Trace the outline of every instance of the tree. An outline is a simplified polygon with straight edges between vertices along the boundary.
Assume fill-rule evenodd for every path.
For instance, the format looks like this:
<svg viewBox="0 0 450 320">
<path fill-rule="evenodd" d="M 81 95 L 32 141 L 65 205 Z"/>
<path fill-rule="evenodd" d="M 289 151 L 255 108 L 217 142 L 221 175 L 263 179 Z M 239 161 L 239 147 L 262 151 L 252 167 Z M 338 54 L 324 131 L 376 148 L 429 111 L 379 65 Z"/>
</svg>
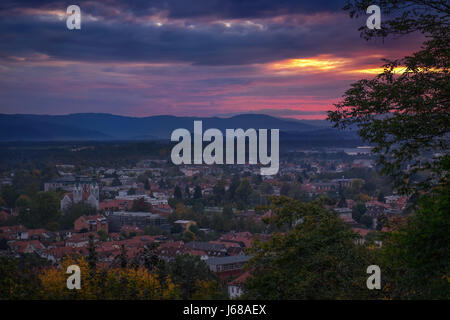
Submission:
<svg viewBox="0 0 450 320">
<path fill-rule="evenodd" d="M 178 255 L 168 264 L 170 274 L 175 284 L 180 285 L 182 299 L 188 299 L 200 293 L 198 291 L 199 287 L 199 281 L 212 281 L 217 280 L 215 276 L 209 269 L 205 262 L 198 257 L 187 254 L 182 255 Z"/>
<path fill-rule="evenodd" d="M 230 219 L 234 218 L 234 214 L 232 206 L 229 204 L 225 204 L 222 211 L 222 215 L 227 218 Z"/>
<path fill-rule="evenodd" d="M 202 197 L 202 192 L 201 187 L 197 185 L 195 188 L 193 198 L 196 199 L 201 199 Z"/>
<path fill-rule="evenodd" d="M 143 267 L 110 268 L 104 269 L 100 267 L 95 274 L 90 274 L 88 262 L 82 257 L 65 257 L 61 264 L 61 268 L 54 267 L 42 269 L 39 275 L 41 287 L 39 293 L 33 298 L 42 299 L 75 299 L 88 300 L 101 299 L 114 300 L 125 299 L 129 300 L 170 299 L 179 299 L 180 297 L 178 286 L 174 284 L 169 276 L 160 280 L 157 274 L 150 271 Z M 66 284 L 67 276 L 66 271 L 68 266 L 74 264 L 80 266 L 82 277 L 82 285 L 80 290 L 67 290 Z"/>
<path fill-rule="evenodd" d="M 450 103 L 450 79 L 449 75 L 450 55 L 450 27 L 448 18 L 450 9 L 446 0 L 427 1 L 383 0 L 381 6 L 384 12 L 396 18 L 384 19 L 381 30 L 361 28 L 363 36 L 367 39 L 378 36 L 384 37 L 391 35 L 419 32 L 427 37 L 420 51 L 401 59 L 392 61 L 386 60 L 383 72 L 371 80 L 364 79 L 352 84 L 351 88 L 345 92 L 344 100 L 335 105 L 337 110 L 328 112 L 328 119 L 334 122 L 335 127 L 344 128 L 356 125 L 363 140 L 375 146 L 373 152 L 378 155 L 377 162 L 382 167 L 382 172 L 391 176 L 397 189 L 403 193 L 413 193 L 419 190 L 428 190 L 433 186 L 448 183 L 449 179 L 450 159 L 449 150 L 450 113 L 448 107 Z M 370 1 L 362 0 L 351 1 L 346 7 L 352 17 L 366 10 Z M 416 179 L 416 173 L 425 173 L 424 179 Z"/>
<path fill-rule="evenodd" d="M 342 187 L 340 185 L 339 190 L 339 200 L 337 205 L 339 208 L 343 208 L 347 207 L 347 203 L 344 195 Z"/>
<path fill-rule="evenodd" d="M 56 194 L 51 192 L 41 192 L 36 195 L 32 200 L 32 204 L 31 204 L 29 220 L 27 220 L 25 224 L 27 227 L 34 228 L 46 227 L 50 223 L 54 222 L 58 223 L 60 218 L 60 202 Z"/>
<path fill-rule="evenodd" d="M 382 261 L 379 266 L 383 268 L 386 285 L 384 289 L 387 296 L 393 299 L 443 299 L 448 300 L 450 296 L 449 272 L 450 266 L 449 254 L 450 250 L 450 243 L 447 238 L 450 233 L 450 186 L 445 186 L 430 194 L 422 196 L 419 200 L 417 210 L 409 216 L 406 224 L 396 227 L 391 233 L 387 233 L 383 242 Z"/>
<path fill-rule="evenodd" d="M 358 202 L 352 209 L 352 217 L 356 222 L 360 222 L 360 218 L 364 215 L 367 210 L 367 209 L 364 203 Z"/>
<path fill-rule="evenodd" d="M 290 185 L 287 183 L 283 183 L 280 189 L 280 195 L 284 196 L 288 196 L 289 194 L 290 189 Z"/>
<path fill-rule="evenodd" d="M 174 198 L 177 200 L 182 200 L 182 196 L 181 189 L 180 190 L 179 186 L 176 186 L 174 190 Z"/>
<path fill-rule="evenodd" d="M 230 200 L 234 200 L 235 198 L 235 192 L 236 190 L 239 186 L 241 182 L 240 183 L 240 179 L 238 175 L 233 175 L 230 184 L 227 194 L 227 198 Z"/>
<path fill-rule="evenodd" d="M 89 237 L 88 256 L 87 262 L 88 262 L 90 272 L 94 274 L 95 274 L 98 260 L 98 256 L 96 250 L 96 248 L 94 242 L 94 238 L 92 234 L 90 234 Z"/>
<path fill-rule="evenodd" d="M 7 204 L 6 203 L 0 195 L 0 207 L 5 207 Z"/>
<path fill-rule="evenodd" d="M 378 194 L 377 199 L 379 202 L 383 202 L 384 204 L 385 200 L 385 194 L 384 196 L 383 192 L 380 191 Z"/>
<path fill-rule="evenodd" d="M 151 204 L 147 203 L 143 197 L 133 201 L 133 203 L 132 207 L 130 211 L 135 212 L 150 212 L 152 207 Z"/>
<path fill-rule="evenodd" d="M 191 195 L 190 194 L 189 186 L 186 185 L 185 190 L 185 199 L 190 199 Z"/>
<path fill-rule="evenodd" d="M 6 256 L 2 256 L 0 259 L 0 300 L 19 300 L 17 299 L 26 300 L 35 299 L 40 287 L 39 279 L 35 271 L 35 269 L 44 263 L 28 259 L 30 257 L 13 258 Z"/>
<path fill-rule="evenodd" d="M 364 225 L 368 228 L 371 228 L 373 225 L 373 221 L 372 217 L 368 216 L 370 215 L 365 214 L 361 216 L 359 222 Z"/>
<path fill-rule="evenodd" d="M 221 178 L 213 188 L 213 192 L 216 204 L 218 205 L 218 204 L 222 203 L 223 200 L 225 195 L 225 182 L 223 178 Z"/>
<path fill-rule="evenodd" d="M 4 201 L 9 208 L 14 208 L 15 203 L 19 196 L 19 194 L 15 187 L 14 186 L 10 186 L 6 185 L 8 186 L 3 186 L 1 189 L 1 196 Z"/>
<path fill-rule="evenodd" d="M 88 216 L 96 214 L 97 211 L 96 208 L 86 203 L 73 203 L 65 210 L 65 214 L 61 216 L 60 223 L 61 227 L 64 229 L 69 229 L 73 228 L 74 224 L 74 223 L 79 217 L 84 216 Z"/>
<path fill-rule="evenodd" d="M 113 179 L 112 184 L 111 182 L 111 186 L 121 186 L 122 184 L 118 177 L 116 175 Z"/>
<path fill-rule="evenodd" d="M 144 182 L 144 188 L 145 190 L 149 190 L 151 189 L 150 184 L 148 179 L 145 179 Z"/>
<path fill-rule="evenodd" d="M 105 242 L 108 240 L 108 235 L 106 231 L 104 230 L 100 230 L 96 233 L 99 235 L 100 241 Z"/>
<path fill-rule="evenodd" d="M 281 222 L 288 222 L 292 227 L 283 234 L 277 232 L 266 242 L 255 240 L 250 252 L 253 256 L 248 265 L 250 276 L 244 285 L 245 299 L 365 299 L 377 294 L 366 289 L 366 267 L 371 264 L 370 251 L 354 243 L 357 236 L 334 212 L 325 209 L 318 203 L 302 203 L 298 201 L 286 198 L 280 198 L 271 209 L 275 214 L 275 219 L 267 221 L 277 225 Z"/>
<path fill-rule="evenodd" d="M 19 215 L 19 220 L 21 223 L 26 225 L 30 223 L 31 215 L 31 205 L 32 201 L 28 196 L 24 195 L 20 195 L 16 201 L 14 206 L 18 209 Z"/>
<path fill-rule="evenodd" d="M 124 245 L 122 243 L 121 249 L 121 253 L 119 255 L 119 260 L 121 268 L 126 268 L 128 264 L 128 256 Z"/>
<path fill-rule="evenodd" d="M 142 255 L 143 260 L 145 268 L 150 271 L 158 271 L 163 264 L 165 260 L 160 260 L 156 252 L 156 250 L 160 244 L 153 242 L 144 248 Z"/>
<path fill-rule="evenodd" d="M 264 182 L 262 183 L 261 183 L 260 187 L 260 191 L 264 194 L 269 194 L 267 195 L 273 194 L 273 187 L 270 183 Z"/>
<path fill-rule="evenodd" d="M 247 203 L 249 197 L 252 192 L 252 188 L 250 183 L 248 179 L 243 179 L 240 183 L 238 187 L 235 192 L 235 197 L 237 201 L 242 201 L 243 203 Z"/>
</svg>

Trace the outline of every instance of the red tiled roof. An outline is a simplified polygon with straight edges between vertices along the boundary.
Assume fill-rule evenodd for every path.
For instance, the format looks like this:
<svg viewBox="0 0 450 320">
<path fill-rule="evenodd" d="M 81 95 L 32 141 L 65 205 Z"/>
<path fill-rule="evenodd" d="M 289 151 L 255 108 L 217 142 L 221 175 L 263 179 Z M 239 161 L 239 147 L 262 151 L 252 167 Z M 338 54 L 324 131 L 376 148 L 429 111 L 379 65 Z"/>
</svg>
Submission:
<svg viewBox="0 0 450 320">
<path fill-rule="evenodd" d="M 359 228 L 352 228 L 353 231 L 357 233 L 362 237 L 365 237 L 370 231 L 371 230 Z"/>
</svg>

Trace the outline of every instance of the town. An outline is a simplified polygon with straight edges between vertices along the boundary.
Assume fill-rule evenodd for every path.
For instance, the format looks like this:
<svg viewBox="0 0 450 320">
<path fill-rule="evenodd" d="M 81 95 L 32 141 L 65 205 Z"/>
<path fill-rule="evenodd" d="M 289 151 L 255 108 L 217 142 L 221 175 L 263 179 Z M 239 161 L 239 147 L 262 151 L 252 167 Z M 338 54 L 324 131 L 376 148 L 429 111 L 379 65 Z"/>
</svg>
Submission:
<svg viewBox="0 0 450 320">
<path fill-rule="evenodd" d="M 220 291 L 228 298 L 237 298 L 242 295 L 242 286 L 249 274 L 246 265 L 252 257 L 251 251 L 254 241 L 267 242 L 277 230 L 269 222 L 273 213 L 269 205 L 273 197 L 286 197 L 307 203 L 320 201 L 326 209 L 332 211 L 357 234 L 357 245 L 383 246 L 382 233 L 389 232 L 388 221 L 404 219 L 408 212 L 408 197 L 394 194 L 387 178 L 378 174 L 369 148 L 322 148 L 307 150 L 284 150 L 279 172 L 273 176 L 260 175 L 260 165 L 173 165 L 166 156 L 155 156 L 134 161 L 127 159 L 128 165 L 95 167 L 89 164 L 89 152 L 98 152 L 99 146 L 77 145 L 66 150 L 73 155 L 86 154 L 79 163 L 59 163 L 38 168 L 38 164 L 20 166 L 2 171 L 0 198 L 0 255 L 12 257 L 32 256 L 48 265 L 61 266 L 65 257 L 78 255 L 88 258 L 94 248 L 99 265 L 105 268 L 113 268 L 125 264 L 143 265 L 151 257 L 155 264 L 162 263 L 169 265 L 182 257 L 190 256 L 205 264 L 220 284 Z"/>
</svg>

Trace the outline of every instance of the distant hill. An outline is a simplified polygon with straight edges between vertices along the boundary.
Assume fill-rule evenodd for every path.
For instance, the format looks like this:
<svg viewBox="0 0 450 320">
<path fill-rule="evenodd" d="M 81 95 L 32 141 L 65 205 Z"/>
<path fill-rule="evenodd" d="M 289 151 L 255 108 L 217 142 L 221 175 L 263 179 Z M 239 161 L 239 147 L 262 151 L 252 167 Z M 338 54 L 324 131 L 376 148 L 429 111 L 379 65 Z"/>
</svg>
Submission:
<svg viewBox="0 0 450 320">
<path fill-rule="evenodd" d="M 0 114 L 0 141 L 52 141 L 75 140 L 154 140 L 169 139 L 172 131 L 178 128 L 185 128 L 192 131 L 194 120 L 203 120 L 203 130 L 210 128 L 217 128 L 221 130 L 239 128 L 245 129 L 252 128 L 280 129 L 281 132 L 288 133 L 290 138 L 299 137 L 303 132 L 306 136 L 315 137 L 315 131 L 323 139 L 331 138 L 336 135 L 337 130 L 327 126 L 325 122 L 277 118 L 266 115 L 254 114 L 248 114 L 238 115 L 228 118 L 211 117 L 207 118 L 195 117 L 180 117 L 164 115 L 139 118 L 113 115 L 109 114 L 84 113 L 82 114 L 58 115 L 14 115 Z M 339 135 L 346 135 L 342 131 Z"/>
</svg>

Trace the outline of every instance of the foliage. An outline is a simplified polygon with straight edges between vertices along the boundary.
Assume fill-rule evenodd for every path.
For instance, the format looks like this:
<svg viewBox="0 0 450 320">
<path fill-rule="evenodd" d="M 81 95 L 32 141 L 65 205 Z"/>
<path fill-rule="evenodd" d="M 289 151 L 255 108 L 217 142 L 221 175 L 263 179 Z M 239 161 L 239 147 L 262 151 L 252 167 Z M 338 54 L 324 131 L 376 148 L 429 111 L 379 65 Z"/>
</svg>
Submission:
<svg viewBox="0 0 450 320">
<path fill-rule="evenodd" d="M 30 210 L 22 210 L 19 212 L 20 216 L 19 217 L 20 222 L 24 224 L 27 228 L 35 228 L 48 227 L 52 224 L 58 223 L 61 215 L 60 210 L 60 203 L 59 199 L 55 193 L 51 192 L 41 192 L 36 195 L 31 201 Z"/>
<path fill-rule="evenodd" d="M 82 257 L 67 257 L 63 260 L 61 269 L 53 267 L 44 270 L 39 276 L 41 283 L 40 298 L 45 299 L 129 299 L 137 300 L 158 299 L 175 299 L 179 298 L 178 287 L 172 283 L 170 276 L 161 283 L 160 282 L 157 275 L 142 267 L 136 269 L 127 267 L 118 269 L 98 269 L 93 275 L 90 271 L 88 262 Z M 68 276 L 65 272 L 68 266 L 73 264 L 78 265 L 81 270 L 81 290 L 69 290 L 66 286 L 66 281 Z"/>
<path fill-rule="evenodd" d="M 45 265 L 43 261 L 35 258 L 34 256 L 25 255 L 20 258 L 16 258 L 0 257 L 0 300 L 7 299 L 14 300 L 34 299 L 36 294 L 39 289 L 39 279 L 35 270 L 39 267 Z"/>
<path fill-rule="evenodd" d="M 248 267 L 251 275 L 244 286 L 245 292 L 245 298 L 254 299 L 359 299 L 368 298 L 377 293 L 372 293 L 365 287 L 366 271 L 367 266 L 371 264 L 370 252 L 359 246 L 355 243 L 356 235 L 333 212 L 326 210 L 318 204 L 306 204 L 284 197 L 275 200 L 272 210 L 276 214 L 269 222 L 274 223 L 279 226 L 285 224 L 292 227 L 284 234 L 274 233 L 270 240 L 266 242 L 256 241 L 249 253 L 255 256 L 250 261 Z"/>
<path fill-rule="evenodd" d="M 169 271 L 175 284 L 179 285 L 182 299 L 198 298 L 202 299 L 206 297 L 207 291 L 210 298 L 219 298 L 222 294 L 220 287 L 214 274 L 209 269 L 205 262 L 198 257 L 186 254 L 184 255 L 179 255 L 172 261 L 168 264 Z"/>
<path fill-rule="evenodd" d="M 130 211 L 135 212 L 150 212 L 152 208 L 151 204 L 147 203 L 143 197 L 133 201 L 133 204 L 131 209 L 130 210 Z"/>
<path fill-rule="evenodd" d="M 336 111 L 329 111 L 328 117 L 339 129 L 356 125 L 363 140 L 375 146 L 373 150 L 378 156 L 377 161 L 382 168 L 382 172 L 391 176 L 394 180 L 395 185 L 402 193 L 411 193 L 417 190 L 427 190 L 431 186 L 448 183 L 450 163 L 449 146 L 450 117 L 449 106 L 450 88 L 449 65 L 450 29 L 448 17 L 450 10 L 446 1 L 385 1 L 380 1 L 384 11 L 390 13 L 401 12 L 399 17 L 384 21 L 381 30 L 360 29 L 367 38 L 392 34 L 404 34 L 417 31 L 422 33 L 428 37 L 420 51 L 398 60 L 386 61 L 383 72 L 371 80 L 364 79 L 353 84 L 345 93 L 343 101 L 336 105 Z M 351 1 L 347 8 L 352 15 L 366 9 L 367 0 Z M 423 178 L 417 179 L 417 173 L 427 173 Z"/>
<path fill-rule="evenodd" d="M 383 242 L 382 261 L 380 265 L 383 269 L 387 284 L 384 289 L 387 296 L 393 299 L 450 299 L 450 262 L 449 258 L 450 246 L 448 239 L 450 232 L 450 188 L 446 186 L 432 194 L 423 196 L 420 200 L 417 211 L 409 216 L 407 224 L 387 234 Z"/>
<path fill-rule="evenodd" d="M 70 229 L 74 227 L 74 223 L 79 217 L 84 216 L 88 216 L 96 214 L 96 208 L 86 203 L 74 203 L 69 206 L 65 212 L 61 217 L 60 222 L 61 227 L 64 229 Z"/>
</svg>

